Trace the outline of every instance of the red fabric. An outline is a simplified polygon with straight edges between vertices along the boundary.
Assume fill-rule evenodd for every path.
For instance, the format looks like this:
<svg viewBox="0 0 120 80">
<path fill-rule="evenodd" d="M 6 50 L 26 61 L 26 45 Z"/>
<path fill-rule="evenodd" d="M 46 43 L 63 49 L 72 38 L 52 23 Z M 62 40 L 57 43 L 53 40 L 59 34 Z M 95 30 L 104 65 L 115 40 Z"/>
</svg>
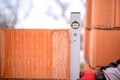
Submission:
<svg viewBox="0 0 120 80">
<path fill-rule="evenodd" d="M 85 75 L 81 78 L 77 80 L 96 80 L 95 77 L 95 76 L 94 72 L 85 70 L 81 72 L 85 73 L 83 74 Z"/>
</svg>

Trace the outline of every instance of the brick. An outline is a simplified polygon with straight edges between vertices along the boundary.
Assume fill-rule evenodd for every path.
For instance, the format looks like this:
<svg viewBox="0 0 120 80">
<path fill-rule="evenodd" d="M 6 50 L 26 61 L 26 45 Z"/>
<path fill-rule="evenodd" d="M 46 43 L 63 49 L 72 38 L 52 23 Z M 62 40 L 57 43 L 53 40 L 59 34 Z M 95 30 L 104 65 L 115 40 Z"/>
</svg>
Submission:
<svg viewBox="0 0 120 80">
<path fill-rule="evenodd" d="M 5 64 L 3 66 L 4 69 L 2 73 L 4 73 L 1 78 L 28 78 L 53 79 L 62 79 L 69 80 L 69 58 L 70 54 L 69 41 L 69 30 L 65 29 L 66 30 L 60 30 L 34 29 L 3 29 L 4 34 L 4 38 L 2 38 L 4 41 L 4 46 L 1 45 L 4 51 L 1 53 L 4 54 L 4 60 Z M 1 66 L 0 68 L 1 70 Z"/>
</svg>

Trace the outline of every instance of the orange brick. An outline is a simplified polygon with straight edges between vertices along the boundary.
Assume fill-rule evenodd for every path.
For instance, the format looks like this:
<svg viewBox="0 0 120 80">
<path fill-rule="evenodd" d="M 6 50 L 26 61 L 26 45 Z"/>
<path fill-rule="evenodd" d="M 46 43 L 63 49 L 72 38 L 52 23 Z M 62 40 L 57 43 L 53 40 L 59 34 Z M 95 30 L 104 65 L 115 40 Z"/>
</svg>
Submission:
<svg viewBox="0 0 120 80">
<path fill-rule="evenodd" d="M 2 38 L 4 41 L 4 46 L 1 45 L 1 46 L 4 50 L 5 51 L 0 54 L 4 54 L 4 65 L 2 73 L 3 73 L 0 78 L 31 78 L 50 79 L 62 79 L 69 80 L 69 56 L 70 51 L 69 44 L 69 30 L 52 30 L 42 29 L 44 30 L 38 29 L 3 29 L 4 34 L 4 38 Z M 0 68 L 1 70 L 1 66 Z"/>
<path fill-rule="evenodd" d="M 95 68 L 96 68 L 107 65 L 109 63 L 113 61 L 115 61 L 120 58 L 120 43 L 119 39 L 120 41 L 120 37 L 119 33 L 120 35 L 120 30 L 103 30 L 93 29 L 92 31 L 91 29 L 90 40 L 90 44 L 89 48 L 90 46 L 89 50 L 90 48 L 89 52 L 90 51 L 89 55 L 90 59 L 90 65 Z"/>
<path fill-rule="evenodd" d="M 116 23 L 115 27 L 120 27 L 120 0 L 116 0 Z"/>
<path fill-rule="evenodd" d="M 84 41 L 83 39 L 84 43 L 83 42 L 84 47 L 83 49 L 84 51 L 84 56 L 85 60 L 88 60 L 89 58 L 89 50 L 90 44 L 89 46 L 90 42 L 90 30 L 85 29 L 84 38 L 83 37 Z"/>
<path fill-rule="evenodd" d="M 86 18 L 85 27 L 89 28 L 90 26 L 91 28 L 91 24 L 92 12 L 92 0 L 87 0 L 86 5 Z"/>
<path fill-rule="evenodd" d="M 4 75 L 3 74 L 3 69 L 4 63 L 3 65 L 4 59 L 3 49 L 4 43 L 4 39 L 3 41 L 4 35 L 2 30 L 0 30 L 0 76 Z"/>
<path fill-rule="evenodd" d="M 114 27 L 115 25 L 115 0 L 92 0 L 92 20 L 91 18 L 92 22 L 91 24 L 93 25 L 91 26 L 103 26 Z"/>
</svg>

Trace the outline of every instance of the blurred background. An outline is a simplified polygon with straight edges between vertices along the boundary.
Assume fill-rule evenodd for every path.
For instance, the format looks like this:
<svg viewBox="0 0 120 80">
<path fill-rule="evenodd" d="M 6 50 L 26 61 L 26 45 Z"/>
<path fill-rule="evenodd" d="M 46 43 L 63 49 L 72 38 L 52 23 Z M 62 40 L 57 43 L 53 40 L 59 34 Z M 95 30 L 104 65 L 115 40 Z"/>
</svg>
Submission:
<svg viewBox="0 0 120 80">
<path fill-rule="evenodd" d="M 83 49 L 82 45 L 83 41 L 82 37 L 84 29 L 83 26 L 84 26 L 85 14 L 86 0 L 0 0 L 0 28 L 20 28 L 29 29 L 33 28 L 38 29 L 69 29 L 70 25 L 70 13 L 73 12 L 81 12 L 81 53 L 80 51 L 81 60 L 80 58 L 81 64 L 85 63 L 84 62 L 83 53 Z M 83 66 L 83 65 L 80 66 L 84 67 Z"/>
</svg>

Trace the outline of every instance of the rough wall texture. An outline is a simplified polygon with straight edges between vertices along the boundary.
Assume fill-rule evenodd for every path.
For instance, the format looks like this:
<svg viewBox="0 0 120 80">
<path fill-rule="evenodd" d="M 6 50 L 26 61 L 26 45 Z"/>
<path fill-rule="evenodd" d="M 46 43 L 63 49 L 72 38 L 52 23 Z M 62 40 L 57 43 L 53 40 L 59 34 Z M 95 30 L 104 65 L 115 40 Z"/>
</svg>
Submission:
<svg viewBox="0 0 120 80">
<path fill-rule="evenodd" d="M 38 29 L 34 30 L 30 29 L 4 29 L 0 30 L 0 43 L 2 43 L 2 45 L 0 45 L 0 74 L 1 78 L 31 78 L 48 79 L 62 79 L 69 80 L 69 50 L 69 30 L 42 30 Z"/>
<path fill-rule="evenodd" d="M 87 1 L 86 14 L 85 30 L 84 41 L 84 56 L 87 62 L 91 68 L 92 69 L 96 69 L 102 66 L 104 66 L 109 63 L 113 61 L 115 61 L 120 58 L 120 40 L 120 14 L 120 0 L 85 0 Z"/>
</svg>

